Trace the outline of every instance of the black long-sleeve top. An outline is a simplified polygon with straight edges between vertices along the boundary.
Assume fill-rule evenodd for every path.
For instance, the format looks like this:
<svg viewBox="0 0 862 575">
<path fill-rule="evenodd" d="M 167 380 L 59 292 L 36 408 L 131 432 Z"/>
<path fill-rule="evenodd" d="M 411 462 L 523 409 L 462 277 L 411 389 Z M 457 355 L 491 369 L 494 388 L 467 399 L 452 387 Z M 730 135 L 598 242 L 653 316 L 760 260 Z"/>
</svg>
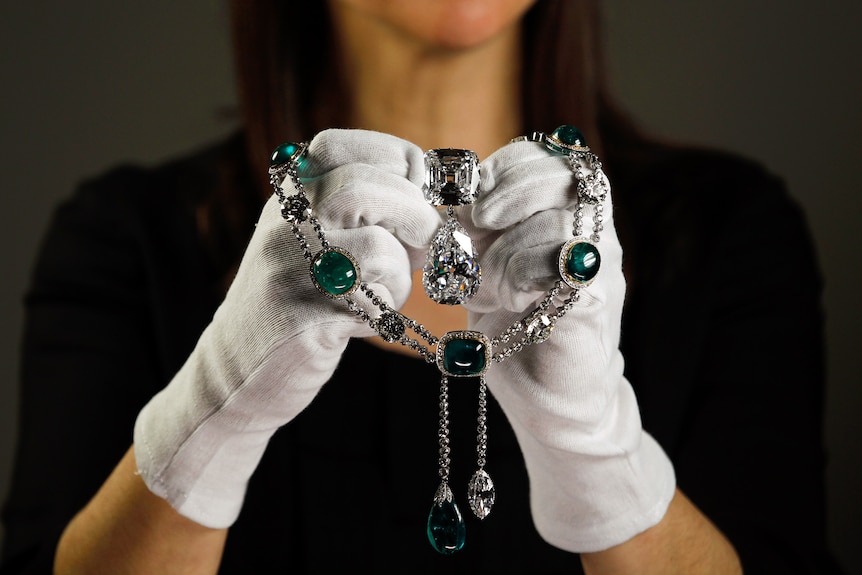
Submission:
<svg viewBox="0 0 862 575">
<path fill-rule="evenodd" d="M 662 445 L 674 462 L 679 487 L 726 534 L 740 554 L 746 573 L 833 573 L 825 543 L 822 440 L 823 344 L 820 272 L 804 218 L 779 181 L 751 162 L 709 151 L 657 147 L 647 152 L 604 159 L 611 176 L 629 286 L 620 343 L 646 428 Z M 86 184 L 57 210 L 41 251 L 27 297 L 21 387 L 20 438 L 12 487 L 2 515 L 6 533 L 0 574 L 48 573 L 61 530 L 99 487 L 131 443 L 133 423 L 140 408 L 169 381 L 190 352 L 224 293 L 223 274 L 201 242 L 199 201 L 216 185 L 221 163 L 243 163 L 243 138 L 233 140 L 157 168 L 122 167 Z M 309 408 L 275 434 L 251 482 L 242 514 L 230 531 L 220 573 L 305 573 L 360 566 L 387 573 L 570 573 L 579 570 L 578 558 L 542 542 L 530 520 L 526 471 L 514 436 L 496 402 L 490 401 L 488 465 L 499 495 L 493 514 L 483 522 L 468 517 L 467 546 L 455 556 L 439 557 L 426 542 L 425 522 L 437 484 L 437 424 L 439 371 L 419 359 L 387 352 L 359 340 L 350 343 L 338 370 Z M 452 485 L 457 490 L 475 469 L 476 388 L 451 384 Z"/>
</svg>

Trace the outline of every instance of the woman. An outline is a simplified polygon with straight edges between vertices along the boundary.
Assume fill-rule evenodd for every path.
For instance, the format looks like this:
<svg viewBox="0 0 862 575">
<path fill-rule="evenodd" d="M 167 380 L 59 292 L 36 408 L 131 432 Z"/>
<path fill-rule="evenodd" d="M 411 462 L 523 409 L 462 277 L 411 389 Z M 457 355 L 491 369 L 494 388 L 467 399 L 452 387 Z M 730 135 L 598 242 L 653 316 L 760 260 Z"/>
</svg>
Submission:
<svg viewBox="0 0 862 575">
<path fill-rule="evenodd" d="M 153 172 L 121 171 L 88 186 L 58 214 L 30 292 L 24 371 L 22 448 L 7 517 L 7 572 L 43 572 L 52 561 L 57 572 L 268 572 L 359 565 L 406 571 L 534 572 L 643 573 L 827 572 L 823 539 L 820 398 L 822 391 L 819 281 L 783 283 L 799 261 L 815 262 L 801 217 L 773 179 L 745 161 L 706 152 L 663 147 L 638 137 L 608 102 L 601 76 L 598 21 L 594 2 L 508 0 L 416 2 L 332 1 L 325 3 L 233 3 L 246 136 Z M 468 522 L 465 548 L 451 556 L 437 555 L 422 534 L 438 481 L 436 462 L 439 371 L 390 344 L 310 287 L 289 225 L 267 204 L 247 248 L 268 187 L 269 151 L 282 140 L 312 141 L 305 181 L 329 237 L 349 245 L 382 298 L 438 335 L 467 327 L 498 334 L 520 295 L 497 263 L 513 237 L 534 246 L 520 219 L 554 238 L 551 218 L 573 177 L 563 162 L 534 141 L 506 145 L 514 136 L 565 124 L 580 126 L 614 182 L 614 212 L 601 236 L 602 272 L 549 340 L 489 370 L 488 436 L 488 465 L 499 495 L 490 518 Z M 459 215 L 479 245 L 485 277 L 475 300 L 461 306 L 440 306 L 427 299 L 416 271 L 440 218 L 416 193 L 417 150 L 452 147 L 474 150 L 483 161 L 483 198 Z M 605 470 L 582 450 L 585 420 L 625 444 L 644 464 L 629 476 Z M 562 381 L 588 391 L 599 376 L 613 382 L 600 406 L 623 414 L 612 423 L 572 418 L 581 408 Z M 475 386 L 449 388 L 452 438 L 475 435 Z M 476 456 L 453 439 L 451 485 L 466 485 Z M 262 391 L 221 411 L 222 384 Z M 228 421 L 194 431 L 197 410 L 229 414 Z M 581 342 L 602 341 L 601 351 L 574 365 Z M 531 200 L 549 207 L 524 214 L 523 189 L 543 190 Z M 719 209 L 730 189 L 745 205 L 739 211 Z M 263 366 L 253 357 L 272 347 L 285 355 Z M 626 283 L 622 283 L 615 232 L 626 253 Z M 596 308 L 597 332 L 576 318 Z M 621 342 L 617 348 L 623 288 L 627 292 Z M 525 393 L 524 374 L 532 375 L 538 395 Z M 374 131 L 321 132 L 336 125 Z M 611 509 L 626 525 L 609 529 Z M 371 223 L 395 233 L 373 234 Z M 620 493 L 635 494 L 620 509 Z M 133 449 L 127 440 L 137 420 Z"/>
</svg>

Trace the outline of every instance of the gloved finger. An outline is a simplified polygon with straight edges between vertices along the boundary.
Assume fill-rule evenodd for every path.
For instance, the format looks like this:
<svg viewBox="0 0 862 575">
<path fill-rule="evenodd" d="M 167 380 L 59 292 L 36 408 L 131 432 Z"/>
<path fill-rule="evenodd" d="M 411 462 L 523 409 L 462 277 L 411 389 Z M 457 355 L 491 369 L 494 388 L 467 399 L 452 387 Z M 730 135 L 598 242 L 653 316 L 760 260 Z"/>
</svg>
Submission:
<svg viewBox="0 0 862 575">
<path fill-rule="evenodd" d="M 336 246 L 347 250 L 354 258 L 358 267 L 360 281 L 367 283 L 370 289 L 392 307 L 399 308 L 404 304 L 410 292 L 412 284 L 411 266 L 406 250 L 392 234 L 383 228 L 374 225 L 352 230 L 334 230 L 326 235 L 331 246 Z M 365 297 L 357 295 L 355 299 L 360 300 Z"/>
<path fill-rule="evenodd" d="M 577 200 L 576 182 L 566 157 L 551 152 L 538 142 L 517 142 L 509 144 L 498 150 L 482 163 L 482 187 L 479 197 L 473 206 L 472 217 L 475 225 L 482 228 L 503 229 L 525 220 L 534 214 L 547 209 L 565 209 L 574 207 Z"/>
<path fill-rule="evenodd" d="M 408 141 L 389 134 L 365 130 L 351 129 L 329 129 L 319 133 L 312 140 L 301 164 L 299 173 L 302 178 L 314 178 L 347 164 L 359 164 L 373 166 L 381 170 L 404 178 L 421 187 L 424 178 L 424 152 L 416 145 Z"/>
<path fill-rule="evenodd" d="M 441 221 L 438 211 L 425 200 L 420 188 L 402 176 L 368 164 L 349 164 L 335 168 L 319 177 L 302 181 L 312 205 L 325 230 L 356 228 L 375 225 L 391 231 L 405 244 L 413 247 L 426 246 L 439 228 Z"/>
<path fill-rule="evenodd" d="M 559 277 L 557 263 L 560 248 L 571 235 L 572 217 L 570 212 L 563 210 L 545 210 L 500 234 L 479 254 L 483 275 L 480 290 L 464 304 L 470 311 L 487 312 L 501 309 L 520 312 L 532 307 L 547 291 Z"/>
</svg>

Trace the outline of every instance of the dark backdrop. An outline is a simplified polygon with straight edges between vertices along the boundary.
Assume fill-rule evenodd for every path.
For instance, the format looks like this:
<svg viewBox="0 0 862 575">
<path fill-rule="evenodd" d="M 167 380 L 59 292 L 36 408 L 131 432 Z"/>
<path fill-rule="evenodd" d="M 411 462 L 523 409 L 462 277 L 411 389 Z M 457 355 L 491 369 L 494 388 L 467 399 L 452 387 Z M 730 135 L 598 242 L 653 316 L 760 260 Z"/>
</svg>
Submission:
<svg viewBox="0 0 862 575">
<path fill-rule="evenodd" d="M 856 294 L 860 271 L 858 239 L 859 203 L 855 196 L 862 174 L 862 5 L 854 0 L 823 0 L 815 5 L 801 0 L 773 0 L 696 3 L 689 0 L 605 1 L 613 85 L 625 104 L 654 132 L 673 139 L 733 149 L 759 160 L 784 178 L 809 215 L 826 277 L 830 382 L 826 430 L 829 449 L 830 537 L 834 549 L 850 573 L 862 573 L 862 558 L 855 549 L 862 537 L 862 473 L 859 462 L 862 454 L 862 391 L 857 375 L 861 304 Z M 0 262 L 4 271 L 0 291 L 0 498 L 6 494 L 15 438 L 17 350 L 22 317 L 21 300 L 35 251 L 52 207 L 80 180 L 123 160 L 152 163 L 190 149 L 231 130 L 234 124 L 229 113 L 235 100 L 223 3 L 202 0 L 135 2 L 125 0 L 77 2 L 40 0 L 32 2 L 3 2 L 0 8 L 0 111 L 0 170 L 5 205 L 0 212 Z M 740 198 L 716 197 L 717 209 L 744 209 Z M 805 281 L 804 269 L 787 281 Z"/>
</svg>

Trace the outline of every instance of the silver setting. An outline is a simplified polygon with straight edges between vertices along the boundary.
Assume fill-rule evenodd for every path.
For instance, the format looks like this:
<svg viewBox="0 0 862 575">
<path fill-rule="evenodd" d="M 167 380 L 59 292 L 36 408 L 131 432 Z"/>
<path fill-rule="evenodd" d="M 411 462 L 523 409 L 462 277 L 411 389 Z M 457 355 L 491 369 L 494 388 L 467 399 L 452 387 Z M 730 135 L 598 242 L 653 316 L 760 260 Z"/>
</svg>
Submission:
<svg viewBox="0 0 862 575">
<path fill-rule="evenodd" d="M 478 404 L 477 427 L 477 470 L 469 480 L 467 493 L 469 506 L 474 515 L 480 519 L 486 518 L 490 513 L 496 498 L 494 484 L 489 474 L 485 471 L 487 446 L 487 386 L 484 375 L 480 379 Z"/>
<path fill-rule="evenodd" d="M 595 154 L 587 151 L 581 151 L 570 154 L 569 163 L 577 181 L 577 188 L 580 199 L 585 203 L 594 205 L 603 202 L 610 191 L 610 183 L 602 168 L 602 163 Z"/>
<path fill-rule="evenodd" d="M 434 496 L 434 503 L 439 506 L 443 505 L 443 503 L 453 503 L 454 495 L 448 483 L 444 480 L 440 484 L 437 489 Z"/>
<path fill-rule="evenodd" d="M 295 221 L 302 222 L 307 221 L 311 214 L 310 201 L 304 196 L 294 195 L 286 198 L 282 203 L 282 216 L 286 221 L 291 222 Z"/>
<path fill-rule="evenodd" d="M 383 314 L 375 320 L 372 326 L 384 341 L 391 343 L 398 341 L 405 335 L 407 327 L 403 317 L 398 312 L 390 311 Z"/>
<path fill-rule="evenodd" d="M 518 136 L 510 140 L 510 143 L 516 143 L 526 141 L 545 143 L 546 139 L 546 135 L 540 131 L 535 131 L 528 135 Z"/>
</svg>

